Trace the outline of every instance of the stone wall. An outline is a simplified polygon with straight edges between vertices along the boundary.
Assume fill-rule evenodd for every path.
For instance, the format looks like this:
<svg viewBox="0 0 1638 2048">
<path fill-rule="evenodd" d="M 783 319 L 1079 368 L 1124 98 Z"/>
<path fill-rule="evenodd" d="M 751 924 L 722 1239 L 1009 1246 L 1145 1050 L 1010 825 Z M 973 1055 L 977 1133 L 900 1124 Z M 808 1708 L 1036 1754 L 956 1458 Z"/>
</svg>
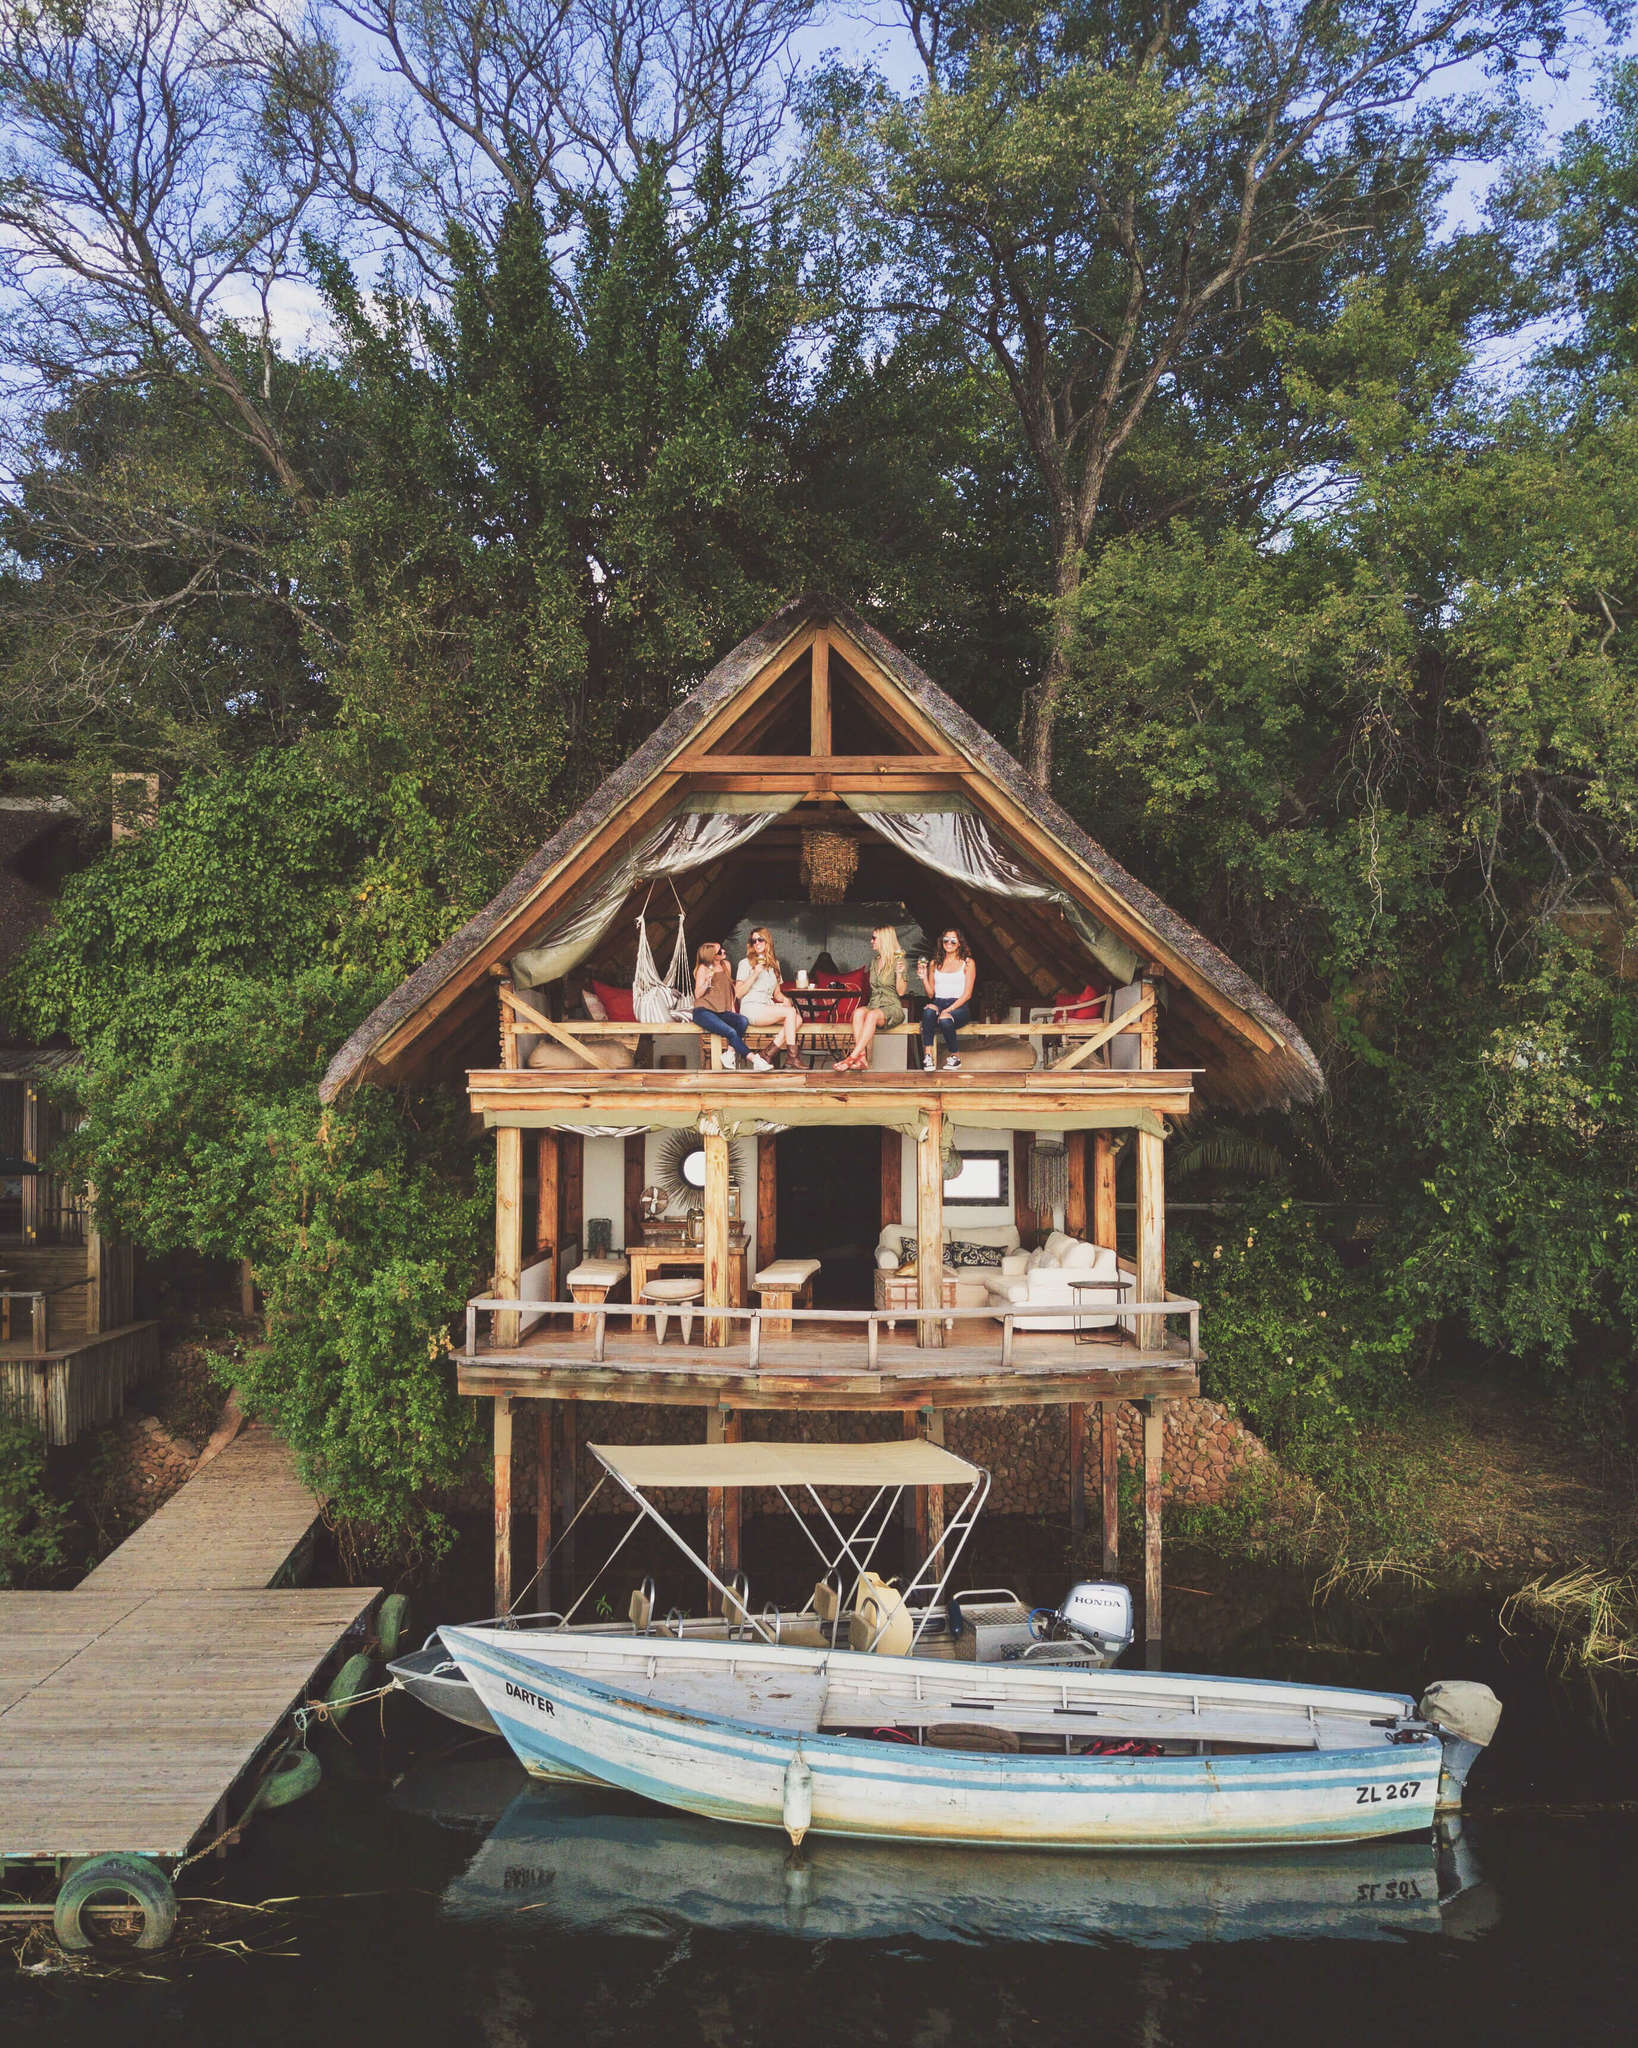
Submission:
<svg viewBox="0 0 1638 2048">
<path fill-rule="evenodd" d="M 948 1449 L 990 1469 L 989 1513 L 1068 1515 L 1068 1411 L 1057 1407 L 985 1408 L 947 1410 L 944 1437 Z M 1242 1468 L 1270 1457 L 1260 1440 L 1214 1401 L 1202 1398 L 1167 1402 L 1164 1423 L 1164 1492 L 1167 1499 L 1203 1505 L 1220 1500 Z M 588 1442 L 659 1442 L 703 1439 L 703 1416 L 700 1410 L 577 1402 L 574 1410 L 579 1432 L 579 1499 L 603 1473 L 582 1447 Z M 759 1413 L 746 1416 L 747 1434 L 768 1441 L 872 1441 L 898 1434 L 903 1424 L 898 1413 L 849 1412 L 819 1414 Z M 1142 1471 L 1141 1414 L 1133 1404 L 1123 1403 L 1120 1412 L 1121 1455 L 1133 1470 Z M 1094 1407 L 1087 1414 L 1086 1472 L 1088 1497 L 1095 1515 L 1098 1492 L 1098 1413 Z M 661 1493 L 655 1504 L 680 1513 L 698 1509 L 699 1498 Z M 745 1505 L 748 1513 L 779 1511 L 778 1496 L 756 1494 Z M 522 1512 L 533 1499 L 521 1462 L 513 1497 Z M 621 1510 L 625 1498 L 609 1487 L 596 1512 Z M 519 1429 L 522 1456 L 532 1431 Z"/>
</svg>

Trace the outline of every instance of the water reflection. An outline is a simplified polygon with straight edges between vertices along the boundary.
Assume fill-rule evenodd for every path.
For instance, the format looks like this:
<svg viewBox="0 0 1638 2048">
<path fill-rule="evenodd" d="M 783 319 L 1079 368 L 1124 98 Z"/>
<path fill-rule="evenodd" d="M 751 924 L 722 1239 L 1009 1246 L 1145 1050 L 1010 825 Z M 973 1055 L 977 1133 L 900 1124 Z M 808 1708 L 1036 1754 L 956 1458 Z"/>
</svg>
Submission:
<svg viewBox="0 0 1638 2048">
<path fill-rule="evenodd" d="M 444 1889 L 443 1913 L 456 1922 L 511 1922 L 543 1933 L 674 1939 L 688 1930 L 846 1940 L 973 1944 L 1125 1942 L 1150 1949 L 1270 1939 L 1382 1940 L 1409 1934 L 1469 1935 L 1493 1924 L 1494 1900 L 1457 1828 L 1433 1842 L 1414 1839 L 1319 1849 L 1172 1855 L 1050 1855 L 810 1839 L 798 1853 L 772 1832 L 731 1828 L 580 1787 L 529 1786 L 513 1797 L 466 1868 Z M 453 1820 L 495 1789 L 494 1774 L 465 1791 L 452 1771 L 439 1787 L 404 1787 L 411 1804 Z"/>
</svg>

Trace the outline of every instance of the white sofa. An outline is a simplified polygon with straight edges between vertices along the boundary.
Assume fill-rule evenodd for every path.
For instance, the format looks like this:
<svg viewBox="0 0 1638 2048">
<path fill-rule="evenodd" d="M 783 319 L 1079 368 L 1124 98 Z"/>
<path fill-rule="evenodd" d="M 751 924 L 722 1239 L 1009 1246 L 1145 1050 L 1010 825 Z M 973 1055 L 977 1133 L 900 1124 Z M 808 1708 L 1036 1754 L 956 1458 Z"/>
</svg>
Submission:
<svg viewBox="0 0 1638 2048">
<path fill-rule="evenodd" d="M 945 1246 L 954 1241 L 982 1244 L 999 1248 L 1004 1260 L 1021 1258 L 1019 1234 L 1015 1225 L 980 1226 L 945 1222 L 941 1235 Z M 944 1279 L 955 1281 L 955 1306 L 981 1308 L 989 1302 L 989 1283 L 1001 1274 L 1001 1267 L 953 1267 L 946 1262 L 942 1269 Z M 882 1228 L 874 1257 L 879 1276 L 891 1275 L 899 1269 L 902 1258 L 901 1245 L 913 1253 L 916 1240 L 915 1225 L 900 1222 Z M 876 1291 L 876 1307 L 886 1306 L 880 1279 Z"/>
<path fill-rule="evenodd" d="M 1078 1303 L 1069 1283 L 1082 1280 L 1114 1280 L 1120 1271 L 1115 1252 L 1053 1230 L 1037 1252 L 1008 1258 L 999 1274 L 985 1274 L 988 1294 L 998 1313 L 1014 1310 L 1014 1329 L 1055 1331 L 1067 1335 L 1075 1328 L 1107 1328 L 1117 1324 L 1114 1293 L 1108 1294 L 1109 1310 L 1094 1305 L 1101 1297 L 1085 1296 L 1086 1312 L 1072 1319 L 1062 1316 L 1033 1316 L 1015 1311 L 1032 1307 L 1074 1307 Z"/>
</svg>

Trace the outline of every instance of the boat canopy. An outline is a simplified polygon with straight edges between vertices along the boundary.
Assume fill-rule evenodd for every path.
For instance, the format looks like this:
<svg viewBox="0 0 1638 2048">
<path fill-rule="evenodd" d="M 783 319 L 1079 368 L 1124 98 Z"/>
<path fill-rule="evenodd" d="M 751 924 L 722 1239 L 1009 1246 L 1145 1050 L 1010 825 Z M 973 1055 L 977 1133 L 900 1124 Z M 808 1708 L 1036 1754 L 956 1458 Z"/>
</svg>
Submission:
<svg viewBox="0 0 1638 2048">
<path fill-rule="evenodd" d="M 823 1444 L 743 1442 L 671 1445 L 588 1445 L 592 1454 L 611 1474 L 631 1488 L 688 1487 L 723 1489 L 794 1486 L 901 1487 L 968 1486 L 982 1476 L 980 1468 L 926 1440 L 910 1439 L 860 1444 Z"/>
</svg>

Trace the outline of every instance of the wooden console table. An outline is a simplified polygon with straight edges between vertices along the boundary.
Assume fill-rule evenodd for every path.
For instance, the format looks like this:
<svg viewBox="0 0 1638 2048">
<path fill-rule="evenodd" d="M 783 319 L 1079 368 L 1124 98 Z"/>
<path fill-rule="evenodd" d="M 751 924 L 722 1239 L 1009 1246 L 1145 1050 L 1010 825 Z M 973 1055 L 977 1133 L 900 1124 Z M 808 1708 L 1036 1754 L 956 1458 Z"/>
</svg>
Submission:
<svg viewBox="0 0 1638 2048">
<path fill-rule="evenodd" d="M 626 1245 L 625 1255 L 630 1265 L 630 1291 L 633 1304 L 639 1302 L 648 1279 L 668 1266 L 704 1271 L 704 1248 L 676 1243 Z M 728 1270 L 729 1290 L 728 1307 L 746 1306 L 746 1258 L 750 1238 L 744 1230 L 730 1232 Z M 647 1331 L 648 1316 L 634 1315 L 629 1319 L 632 1330 L 639 1333 Z"/>
</svg>

